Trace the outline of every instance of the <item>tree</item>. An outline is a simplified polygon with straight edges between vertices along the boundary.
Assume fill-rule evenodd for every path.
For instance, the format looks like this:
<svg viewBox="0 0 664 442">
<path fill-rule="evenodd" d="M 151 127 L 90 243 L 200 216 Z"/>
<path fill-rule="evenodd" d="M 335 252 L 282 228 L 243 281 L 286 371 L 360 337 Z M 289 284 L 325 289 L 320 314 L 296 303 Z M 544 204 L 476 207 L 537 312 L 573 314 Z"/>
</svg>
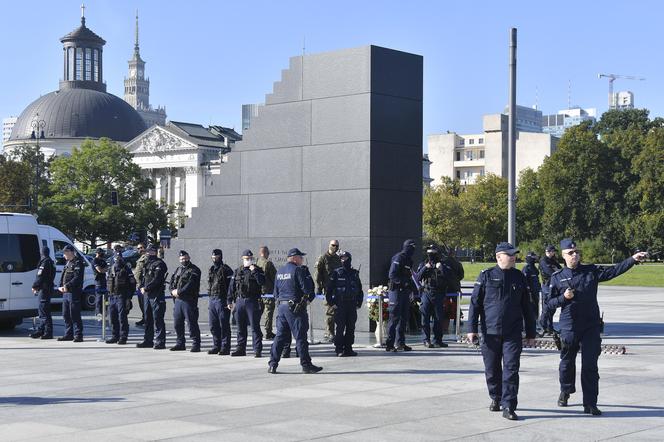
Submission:
<svg viewBox="0 0 664 442">
<path fill-rule="evenodd" d="M 542 236 L 542 216 L 544 209 L 544 203 L 542 191 L 537 172 L 527 168 L 520 173 L 519 182 L 517 190 L 517 208 L 516 212 L 517 218 L 517 230 L 516 235 L 518 243 L 534 241 Z"/>
<path fill-rule="evenodd" d="M 496 244 L 507 239 L 507 200 L 508 186 L 507 179 L 491 174 L 477 178 L 475 184 L 467 186 L 466 191 L 459 195 L 464 212 L 463 219 L 466 227 L 469 231 L 469 246 L 482 250 L 493 250 Z"/>
<path fill-rule="evenodd" d="M 448 178 L 442 184 L 426 190 L 423 199 L 423 229 L 428 240 L 453 247 L 468 245 L 467 225 L 464 219 L 464 213 L 459 197 L 460 189 L 459 180 L 452 180 Z"/>
<path fill-rule="evenodd" d="M 25 212 L 29 212 L 30 191 L 30 187 L 26 185 L 32 177 L 31 169 L 27 164 L 9 159 L 4 156 L 0 155 L 0 211 Z"/>
<path fill-rule="evenodd" d="M 160 207 L 146 195 L 152 185 L 151 181 L 142 177 L 140 168 L 132 160 L 131 154 L 122 146 L 108 139 L 102 138 L 98 142 L 87 140 L 69 156 L 57 157 L 51 164 L 52 189 L 53 194 L 45 203 L 40 212 L 40 221 L 55 225 L 66 233 L 93 248 L 97 246 L 98 237 L 108 241 L 125 240 L 132 232 L 146 228 L 151 222 L 153 235 L 158 229 L 167 227 L 167 209 Z M 118 206 L 111 205 L 111 191 L 116 191 L 118 196 Z"/>
</svg>

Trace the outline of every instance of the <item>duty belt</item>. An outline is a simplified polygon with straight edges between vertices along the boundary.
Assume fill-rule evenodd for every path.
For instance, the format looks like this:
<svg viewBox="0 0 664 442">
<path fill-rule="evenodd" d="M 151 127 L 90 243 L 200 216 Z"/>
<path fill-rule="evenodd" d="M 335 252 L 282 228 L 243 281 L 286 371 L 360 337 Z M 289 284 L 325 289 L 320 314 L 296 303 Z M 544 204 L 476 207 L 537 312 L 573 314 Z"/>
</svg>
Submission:
<svg viewBox="0 0 664 442">
<path fill-rule="evenodd" d="M 278 303 L 281 304 L 287 304 L 291 302 L 296 302 L 292 300 L 278 300 Z"/>
</svg>

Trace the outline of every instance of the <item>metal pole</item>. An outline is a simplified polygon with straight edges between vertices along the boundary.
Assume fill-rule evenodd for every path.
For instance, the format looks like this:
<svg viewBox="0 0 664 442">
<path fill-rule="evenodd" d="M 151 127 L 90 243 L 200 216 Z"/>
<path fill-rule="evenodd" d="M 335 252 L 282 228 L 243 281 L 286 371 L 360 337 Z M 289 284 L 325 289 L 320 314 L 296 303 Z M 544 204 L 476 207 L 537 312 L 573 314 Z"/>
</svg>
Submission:
<svg viewBox="0 0 664 442">
<path fill-rule="evenodd" d="M 461 342 L 460 318 L 461 310 L 462 293 L 460 290 L 457 294 L 457 309 L 455 321 L 456 337 L 457 342 Z"/>
<path fill-rule="evenodd" d="M 310 303 L 308 304 L 309 322 L 309 344 L 312 345 L 316 345 L 321 343 L 316 341 L 315 340 L 314 336 L 313 321 L 313 313 L 312 304 Z"/>
<path fill-rule="evenodd" d="M 508 133 L 508 242 L 514 245 L 516 244 L 516 170 L 515 162 L 516 150 L 516 60 L 517 38 L 517 28 L 510 28 L 510 34 L 509 57 L 509 113 L 508 120 L 509 124 Z"/>
</svg>

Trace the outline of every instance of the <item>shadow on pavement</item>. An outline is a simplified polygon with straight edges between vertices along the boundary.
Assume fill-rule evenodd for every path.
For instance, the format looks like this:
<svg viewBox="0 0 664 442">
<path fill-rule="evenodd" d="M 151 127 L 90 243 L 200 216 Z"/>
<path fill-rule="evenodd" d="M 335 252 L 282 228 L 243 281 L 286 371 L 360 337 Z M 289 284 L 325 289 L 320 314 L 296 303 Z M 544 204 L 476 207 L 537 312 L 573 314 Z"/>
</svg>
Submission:
<svg viewBox="0 0 664 442">
<path fill-rule="evenodd" d="M 435 370 L 413 369 L 406 369 L 404 370 L 378 370 L 356 371 L 323 371 L 318 374 L 341 374 L 345 375 L 380 374 L 386 374 L 390 375 L 397 374 L 420 375 L 443 374 L 484 374 L 484 370 L 449 370 L 441 369 Z"/>
<path fill-rule="evenodd" d="M 612 405 L 600 404 L 599 407 L 602 411 L 602 417 L 608 417 L 612 418 L 619 417 L 631 418 L 640 417 L 664 417 L 664 407 L 628 405 Z M 522 420 L 551 418 L 574 417 L 585 417 L 587 418 L 594 417 L 583 413 L 583 408 L 581 404 L 577 406 L 573 405 L 565 409 L 558 408 L 546 409 L 519 408 L 518 411 L 529 412 L 533 412 L 554 413 L 552 414 L 546 414 L 521 416 Z M 606 410 L 609 408 L 627 408 L 630 410 Z"/>
<path fill-rule="evenodd" d="M 87 403 L 110 402 L 117 402 L 127 400 L 124 398 L 94 398 L 56 397 L 21 396 L 14 396 L 10 397 L 0 397 L 0 406 L 5 404 L 12 405 L 29 405 L 27 406 L 38 405 L 62 404 L 71 403 Z"/>
</svg>

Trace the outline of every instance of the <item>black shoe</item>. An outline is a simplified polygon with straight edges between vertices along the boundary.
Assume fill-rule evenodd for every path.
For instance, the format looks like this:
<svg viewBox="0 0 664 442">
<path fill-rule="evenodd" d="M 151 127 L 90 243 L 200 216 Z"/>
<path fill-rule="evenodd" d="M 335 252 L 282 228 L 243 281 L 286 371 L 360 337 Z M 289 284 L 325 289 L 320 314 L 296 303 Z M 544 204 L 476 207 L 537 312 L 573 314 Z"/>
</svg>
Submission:
<svg viewBox="0 0 664 442">
<path fill-rule="evenodd" d="M 490 411 L 495 412 L 500 411 L 501 407 L 500 406 L 500 400 L 492 400 L 490 405 L 489 408 Z"/>
<path fill-rule="evenodd" d="M 395 352 L 398 350 L 393 346 L 386 346 L 385 350 L 387 351 L 385 352 Z"/>
<path fill-rule="evenodd" d="M 277 367 L 275 366 L 269 366 L 268 371 L 268 373 L 273 374 L 277 374 Z"/>
<path fill-rule="evenodd" d="M 358 353 L 352 350 L 348 350 L 344 352 L 344 355 L 347 357 L 354 357 L 358 355 Z"/>
<path fill-rule="evenodd" d="M 244 350 L 238 350 L 240 349 L 234 351 L 230 354 L 232 357 L 245 356 L 246 356 L 246 351 Z"/>
<path fill-rule="evenodd" d="M 287 359 L 291 357 L 291 351 L 284 351 L 282 354 L 281 358 L 283 359 Z"/>
<path fill-rule="evenodd" d="M 170 351 L 185 351 L 186 349 L 185 345 L 176 345 L 172 347 L 171 346 Z"/>
<path fill-rule="evenodd" d="M 260 358 L 262 357 L 262 353 L 260 352 L 255 352 L 254 357 L 256 358 Z"/>
<path fill-rule="evenodd" d="M 105 343 L 108 344 L 113 344 L 118 343 L 119 339 L 117 338 L 113 338 L 106 340 Z"/>
<path fill-rule="evenodd" d="M 118 340 L 117 344 L 120 345 L 125 345 L 127 344 L 127 340 L 126 338 L 122 338 Z"/>
<path fill-rule="evenodd" d="M 145 321 L 144 320 L 140 320 L 135 323 L 135 326 L 142 327 L 146 326 L 145 325 Z"/>
<path fill-rule="evenodd" d="M 207 354 L 212 355 L 219 354 L 220 352 L 219 348 L 213 348 L 207 352 Z"/>
<path fill-rule="evenodd" d="M 584 406 L 584 411 L 582 411 L 586 414 L 590 414 L 594 416 L 598 416 L 603 414 L 602 413 L 596 406 Z"/>
<path fill-rule="evenodd" d="M 337 352 L 336 355 L 338 357 L 347 357 L 348 355 L 344 352 Z"/>
<path fill-rule="evenodd" d="M 83 342 L 83 337 L 76 337 L 73 339 L 73 343 L 74 342 L 78 343 Z"/>
<path fill-rule="evenodd" d="M 57 338 L 57 341 L 73 341 L 74 339 L 73 337 L 63 336 L 59 338 Z"/>
<path fill-rule="evenodd" d="M 33 339 L 37 339 L 42 337 L 42 332 L 37 331 L 35 332 L 30 334 L 29 337 Z"/>
<path fill-rule="evenodd" d="M 137 348 L 152 348 L 154 344 L 152 343 L 150 343 L 143 341 L 137 344 L 136 345 Z"/>
<path fill-rule="evenodd" d="M 164 350 L 166 348 L 165 344 L 158 344 L 153 347 L 154 350 Z"/>
<path fill-rule="evenodd" d="M 562 392 L 561 392 L 557 403 L 559 407 L 567 407 L 568 405 L 568 400 L 570 396 L 570 394 Z"/>
<path fill-rule="evenodd" d="M 192 349 L 191 347 L 190 352 L 195 353 L 197 353 L 201 351 L 200 346 L 192 346 Z"/>
<path fill-rule="evenodd" d="M 273 340 L 276 336 L 275 334 L 271 332 L 267 332 L 265 336 L 265 339 L 268 340 Z"/>
<path fill-rule="evenodd" d="M 230 355 L 230 350 L 228 349 L 223 350 L 219 351 L 219 355 Z"/>
<path fill-rule="evenodd" d="M 53 339 L 53 335 L 43 335 L 39 338 L 43 340 Z"/>
<path fill-rule="evenodd" d="M 406 351 L 404 352 L 412 351 L 412 348 L 410 346 L 403 344 L 405 345 L 400 345 L 395 349 L 398 351 Z"/>
<path fill-rule="evenodd" d="M 426 340 L 423 343 L 425 348 L 434 348 L 434 346 L 430 341 Z"/>
<path fill-rule="evenodd" d="M 502 414 L 503 417 L 509 420 L 517 420 L 519 419 L 515 412 L 512 410 L 508 408 L 504 408 Z"/>
<path fill-rule="evenodd" d="M 304 365 L 302 369 L 303 373 L 310 374 L 312 374 L 320 372 L 323 368 L 312 364 L 306 366 L 305 367 Z"/>
<path fill-rule="evenodd" d="M 436 341 L 435 346 L 442 348 L 447 348 L 448 346 L 448 344 L 444 342 L 440 341 L 441 342 L 437 342 Z"/>
</svg>

